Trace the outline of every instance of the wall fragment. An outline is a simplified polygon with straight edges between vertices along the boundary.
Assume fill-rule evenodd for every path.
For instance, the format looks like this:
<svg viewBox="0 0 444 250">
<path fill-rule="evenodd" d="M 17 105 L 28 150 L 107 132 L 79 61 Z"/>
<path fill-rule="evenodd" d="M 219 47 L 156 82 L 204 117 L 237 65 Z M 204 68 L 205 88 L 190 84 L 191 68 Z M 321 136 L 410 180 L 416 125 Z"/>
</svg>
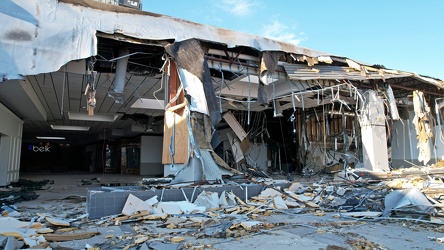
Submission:
<svg viewBox="0 0 444 250">
<path fill-rule="evenodd" d="M 419 153 L 418 160 L 426 165 L 430 161 L 431 155 L 431 138 L 433 138 L 433 133 L 431 129 L 430 120 L 429 115 L 430 117 L 430 108 L 427 103 L 425 99 L 424 94 L 420 91 L 413 91 L 413 101 L 415 116 L 413 119 L 413 123 L 416 129 L 416 136 L 418 140 L 417 148 L 419 148 Z"/>
</svg>

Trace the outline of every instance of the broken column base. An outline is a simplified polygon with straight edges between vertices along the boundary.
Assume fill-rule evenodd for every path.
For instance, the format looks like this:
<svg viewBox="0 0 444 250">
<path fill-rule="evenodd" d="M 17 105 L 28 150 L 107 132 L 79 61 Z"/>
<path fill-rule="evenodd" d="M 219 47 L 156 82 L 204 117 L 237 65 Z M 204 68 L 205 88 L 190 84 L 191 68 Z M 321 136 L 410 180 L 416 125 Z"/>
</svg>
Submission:
<svg viewBox="0 0 444 250">
<path fill-rule="evenodd" d="M 201 163 L 197 158 L 190 158 L 188 165 L 182 164 L 170 164 L 164 165 L 164 176 L 175 176 L 172 182 L 171 181 L 172 184 L 176 183 L 199 182 L 203 180 L 203 173 Z"/>
</svg>

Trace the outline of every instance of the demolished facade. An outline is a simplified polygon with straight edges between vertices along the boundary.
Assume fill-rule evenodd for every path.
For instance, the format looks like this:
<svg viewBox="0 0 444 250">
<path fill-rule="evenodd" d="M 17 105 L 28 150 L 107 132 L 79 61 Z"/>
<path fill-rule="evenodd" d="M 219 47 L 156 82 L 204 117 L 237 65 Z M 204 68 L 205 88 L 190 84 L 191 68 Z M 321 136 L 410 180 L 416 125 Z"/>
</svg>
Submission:
<svg viewBox="0 0 444 250">
<path fill-rule="evenodd" d="M 51 161 L 46 155 L 62 157 L 67 147 L 79 146 L 82 158 L 91 172 L 132 173 L 148 176 L 136 187 L 104 187 L 90 188 L 86 195 L 87 214 L 61 226 L 69 226 L 77 220 L 106 218 L 93 223 L 111 225 L 147 220 L 164 220 L 164 226 L 192 225 L 200 230 L 200 237 L 235 235 L 271 225 L 254 219 L 279 210 L 282 214 L 314 212 L 315 216 L 324 216 L 326 211 L 338 211 L 341 218 L 385 219 L 394 214 L 416 214 L 417 221 L 425 219 L 441 224 L 440 179 L 434 176 L 425 181 L 427 174 L 442 174 L 441 165 L 444 155 L 442 101 L 444 82 L 434 78 L 359 62 L 352 59 L 269 39 L 190 22 L 139 10 L 87 0 L 49 0 L 41 1 L 9 0 L 0 2 L 0 17 L 4 25 L 0 26 L 0 136 L 0 186 L 5 186 L 19 179 L 19 171 L 38 167 L 28 159 Z M 301 178 L 324 174 L 336 175 L 333 180 L 306 183 L 276 182 L 269 178 L 270 173 L 278 173 L 292 181 L 297 173 Z M 355 183 L 366 176 L 395 179 L 382 185 Z M 71 137 L 70 144 L 56 144 L 53 139 L 35 140 L 38 135 Z M 153 237 L 146 233 L 139 234 L 132 246 L 140 245 Z M 70 240 L 94 237 L 95 233 L 84 232 L 66 238 Z M 210 218 L 184 218 L 171 215 L 200 213 Z M 56 126 L 77 128 L 84 127 L 86 132 L 58 131 Z M 63 222 L 43 214 L 38 217 L 52 225 Z M 53 165 L 52 171 L 70 164 L 61 160 Z M 418 166 L 421 178 L 405 178 L 416 170 Z M 20 222 L 8 218 L 0 222 L 23 226 Z M 60 241 L 60 235 L 47 235 L 47 240 Z M 174 243 L 183 242 L 181 236 L 167 238 Z M 37 245 L 42 239 L 34 236 L 32 244 Z M 30 233 L 20 235 L 30 241 Z M 389 188 L 406 190 L 389 192 Z"/>
<path fill-rule="evenodd" d="M 95 130 L 98 135 L 103 127 L 109 137 L 116 134 L 127 138 L 153 129 L 156 120 L 157 131 L 163 131 L 162 159 L 144 170 L 139 161 L 140 174 L 181 175 L 180 181 L 221 180 L 223 175 L 244 171 L 251 167 L 265 171 L 270 169 L 311 175 L 339 165 L 345 169 L 352 167 L 372 171 L 390 171 L 390 169 L 440 161 L 444 153 L 442 142 L 441 111 L 442 81 L 412 73 L 389 69 L 379 65 L 367 65 L 351 59 L 268 39 L 189 22 L 138 10 L 91 1 L 48 1 L 44 3 L 30 3 L 26 1 L 9 1 L 2 3 L 2 19 L 7 25 L 2 26 L 1 51 L 1 74 L 3 103 L 24 121 L 24 136 L 48 133 L 46 126 L 80 124 L 75 116 L 89 115 L 90 127 L 103 116 L 112 116 L 113 125 L 107 130 L 103 121 Z M 21 87 L 32 108 L 33 115 L 26 114 L 5 92 Z M 20 162 L 11 158 L 20 155 L 19 142 L 12 144 L 14 153 L 8 158 L 15 162 L 4 171 L 17 173 Z M 50 98 L 44 83 L 47 76 L 53 79 L 53 97 L 59 107 L 42 99 Z M 138 115 L 148 118 L 141 123 L 134 118 Z M 7 182 L 18 178 L 15 173 Z M 93 157 L 102 158 L 96 151 Z M 77 87 L 75 81 L 83 82 Z"/>
</svg>

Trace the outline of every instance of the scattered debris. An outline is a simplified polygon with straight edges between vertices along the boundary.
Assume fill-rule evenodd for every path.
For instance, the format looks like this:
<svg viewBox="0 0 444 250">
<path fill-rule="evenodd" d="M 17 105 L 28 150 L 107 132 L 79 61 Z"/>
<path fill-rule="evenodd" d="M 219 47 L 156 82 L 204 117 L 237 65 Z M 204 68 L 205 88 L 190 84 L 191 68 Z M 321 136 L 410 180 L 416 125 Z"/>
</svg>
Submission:
<svg viewBox="0 0 444 250">
<path fill-rule="evenodd" d="M 135 187 L 103 187 L 103 191 L 94 190 L 94 192 L 107 192 L 108 197 L 127 195 L 123 206 L 117 214 L 95 220 L 88 219 L 88 215 L 84 213 L 85 196 L 69 195 L 48 201 L 66 204 L 65 208 L 53 204 L 57 212 L 48 210 L 43 213 L 23 213 L 18 205 L 8 204 L 20 214 L 16 218 L 12 217 L 14 210 L 4 207 L 5 212 L 0 220 L 0 234 L 4 244 L 22 244 L 26 247 L 67 247 L 71 246 L 84 247 L 86 239 L 91 249 L 183 249 L 204 249 L 206 244 L 197 244 L 198 240 L 213 239 L 237 239 L 297 225 L 283 221 L 267 222 L 268 218 L 277 215 L 290 218 L 296 215 L 305 215 L 321 218 L 338 218 L 342 220 L 325 223 L 315 222 L 301 226 L 312 229 L 317 234 L 327 234 L 335 232 L 348 238 L 341 247 L 384 249 L 383 247 L 361 236 L 343 235 L 336 229 L 357 226 L 364 222 L 398 221 L 427 223 L 436 226 L 437 232 L 444 232 L 440 225 L 444 225 L 442 198 L 444 186 L 439 175 L 427 174 L 423 171 L 416 171 L 421 173 L 417 175 L 410 174 L 387 180 L 386 178 L 377 179 L 361 178 L 356 182 L 325 176 L 321 179 L 302 178 L 295 182 L 276 180 L 258 185 L 254 181 L 255 177 L 239 180 L 242 188 L 233 180 L 228 184 L 193 184 L 188 188 L 183 185 L 165 184 L 160 186 L 155 182 L 142 184 L 142 189 Z M 442 242 L 442 237 L 433 234 L 433 240 L 438 244 Z M 173 192 L 175 196 L 167 195 L 167 190 Z M 154 195 L 145 196 L 144 191 Z M 173 197 L 175 201 L 166 200 Z M 9 240 L 12 236 L 16 241 Z"/>
</svg>

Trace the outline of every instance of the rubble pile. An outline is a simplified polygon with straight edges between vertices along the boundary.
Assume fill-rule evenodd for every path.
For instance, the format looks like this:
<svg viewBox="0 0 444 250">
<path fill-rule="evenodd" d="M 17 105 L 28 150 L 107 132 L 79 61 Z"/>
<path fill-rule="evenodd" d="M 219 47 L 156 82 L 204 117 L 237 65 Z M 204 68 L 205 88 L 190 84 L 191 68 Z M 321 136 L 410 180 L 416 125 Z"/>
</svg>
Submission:
<svg viewBox="0 0 444 250">
<path fill-rule="evenodd" d="M 379 180 L 370 180 L 361 178 L 355 181 L 337 180 L 326 177 L 316 181 L 292 182 L 267 179 L 260 194 L 243 200 L 230 191 L 229 185 L 222 185 L 227 189 L 219 193 L 206 190 L 204 185 L 199 187 L 204 190 L 190 199 L 185 197 L 183 201 L 164 201 L 157 196 L 143 200 L 126 190 L 116 187 L 112 188 L 119 193 L 128 192 L 128 196 L 120 214 L 100 218 L 92 221 L 85 212 L 85 197 L 72 195 L 52 200 L 48 206 L 37 206 L 26 211 L 21 209 L 10 199 L 8 204 L 3 200 L 0 222 L 0 247 L 6 249 L 32 248 L 99 249 L 214 249 L 210 239 L 238 239 L 271 232 L 281 229 L 298 226 L 313 228 L 316 233 L 334 232 L 339 235 L 338 228 L 351 227 L 366 222 L 389 221 L 395 223 L 402 220 L 406 223 L 425 223 L 433 226 L 436 232 L 444 233 L 443 206 L 442 202 L 444 186 L 441 176 L 422 175 L 408 175 L 402 178 Z M 266 218 L 278 214 L 288 217 L 305 214 L 321 218 L 329 214 L 341 220 L 336 223 L 322 223 L 314 221 L 303 225 L 291 223 L 284 220 L 270 221 Z M 361 237 L 348 237 L 347 243 L 354 249 L 362 245 L 371 246 L 374 250 L 384 248 Z M 428 237 L 433 241 L 442 242 L 442 237 Z M 416 229 L 420 224 L 412 224 Z"/>
</svg>

